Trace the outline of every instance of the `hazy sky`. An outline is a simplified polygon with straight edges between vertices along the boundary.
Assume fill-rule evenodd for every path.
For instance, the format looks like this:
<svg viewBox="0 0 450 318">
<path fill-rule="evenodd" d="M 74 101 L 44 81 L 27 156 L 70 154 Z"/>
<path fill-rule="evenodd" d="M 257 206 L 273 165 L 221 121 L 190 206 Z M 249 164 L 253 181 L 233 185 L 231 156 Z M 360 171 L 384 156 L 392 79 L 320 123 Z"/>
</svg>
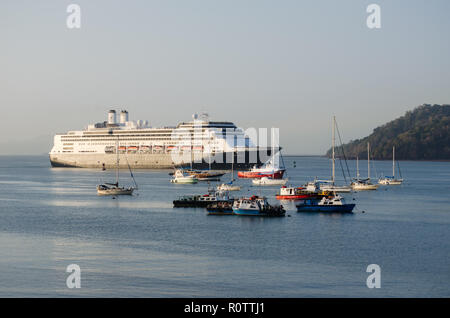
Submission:
<svg viewBox="0 0 450 318">
<path fill-rule="evenodd" d="M 280 127 L 281 144 L 288 154 L 322 154 L 330 147 L 331 116 L 335 114 L 345 141 L 368 135 L 376 127 L 423 103 L 450 103 L 450 1 L 374 0 L 321 1 L 279 0 L 176 0 L 142 1 L 65 0 L 39 1 L 1 0 L 0 5 L 0 96 L 1 114 L 0 137 L 1 153 L 18 152 L 17 147 L 40 153 L 48 153 L 53 133 L 82 128 L 88 124 L 105 120 L 108 109 L 128 109 L 131 119 L 148 119 L 152 126 L 171 125 L 190 119 L 193 112 L 207 111 L 212 119 L 233 121 L 240 127 Z M 366 8 L 371 2 L 381 6 L 381 29 L 369 29 L 366 25 Z M 67 7 L 71 2 L 81 6 L 81 29 L 68 29 L 66 25 Z"/>
</svg>

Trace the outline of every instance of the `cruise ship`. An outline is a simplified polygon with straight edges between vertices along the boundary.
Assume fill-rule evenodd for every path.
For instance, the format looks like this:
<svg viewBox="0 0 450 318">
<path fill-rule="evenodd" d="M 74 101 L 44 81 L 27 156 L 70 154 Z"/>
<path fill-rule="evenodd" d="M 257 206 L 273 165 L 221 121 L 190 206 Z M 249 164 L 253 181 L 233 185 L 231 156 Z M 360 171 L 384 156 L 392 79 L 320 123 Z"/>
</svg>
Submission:
<svg viewBox="0 0 450 318">
<path fill-rule="evenodd" d="M 230 169 L 232 164 L 238 169 L 245 169 L 255 165 L 260 165 L 270 158 L 273 147 L 260 147 L 255 143 L 256 129 L 252 135 L 230 122 L 222 121 L 210 121 L 207 114 L 194 114 L 192 120 L 188 122 L 182 122 L 174 127 L 151 127 L 147 121 L 142 120 L 130 121 L 128 111 L 122 110 L 119 115 L 115 110 L 109 110 L 107 121 L 89 125 L 84 130 L 74 131 L 54 135 L 54 144 L 49 154 L 51 165 L 55 167 L 112 168 L 117 166 L 117 161 L 120 168 L 158 168 L 191 167 L 197 169 Z"/>
</svg>

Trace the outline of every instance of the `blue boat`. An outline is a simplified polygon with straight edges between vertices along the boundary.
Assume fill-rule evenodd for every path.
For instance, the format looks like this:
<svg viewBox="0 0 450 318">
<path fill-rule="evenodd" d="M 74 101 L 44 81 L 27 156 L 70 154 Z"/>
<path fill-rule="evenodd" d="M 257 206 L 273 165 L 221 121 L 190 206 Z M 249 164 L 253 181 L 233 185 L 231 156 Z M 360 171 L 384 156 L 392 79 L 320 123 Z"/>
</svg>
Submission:
<svg viewBox="0 0 450 318">
<path fill-rule="evenodd" d="M 249 198 L 242 198 L 234 201 L 233 206 L 233 213 L 237 215 L 250 216 L 265 216 L 274 217 L 285 216 L 285 209 L 281 206 L 274 206 L 270 205 L 265 197 L 253 196 Z"/>
<path fill-rule="evenodd" d="M 297 204 L 297 212 L 321 212 L 344 213 L 352 213 L 352 212 L 356 204 L 346 204 L 344 198 L 335 194 L 327 197 L 323 197 L 320 201 L 314 200 L 306 200 L 301 204 Z"/>
</svg>

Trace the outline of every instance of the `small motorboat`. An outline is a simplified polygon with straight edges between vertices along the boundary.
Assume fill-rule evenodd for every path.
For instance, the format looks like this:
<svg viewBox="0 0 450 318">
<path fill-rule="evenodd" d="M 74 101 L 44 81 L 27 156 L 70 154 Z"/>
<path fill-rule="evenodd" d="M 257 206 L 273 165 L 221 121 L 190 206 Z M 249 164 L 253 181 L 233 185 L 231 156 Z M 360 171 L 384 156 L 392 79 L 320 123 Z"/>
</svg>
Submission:
<svg viewBox="0 0 450 318">
<path fill-rule="evenodd" d="M 401 185 L 403 183 L 403 179 L 395 179 L 395 178 L 391 176 L 387 176 L 384 178 L 379 179 L 378 183 L 381 185 Z"/>
<path fill-rule="evenodd" d="M 306 200 L 301 204 L 296 205 L 298 212 L 328 212 L 351 213 L 356 204 L 346 204 L 344 198 L 334 193 L 333 195 L 328 196 L 324 197 L 318 202 L 315 200 Z"/>
<path fill-rule="evenodd" d="M 264 186 L 281 185 L 285 185 L 288 181 L 288 179 L 274 179 L 266 177 L 262 177 L 262 178 L 252 180 L 253 185 L 260 186 Z"/>
<path fill-rule="evenodd" d="M 228 192 L 224 191 L 210 191 L 208 194 L 202 195 L 183 196 L 178 199 L 173 201 L 174 207 L 201 207 L 205 208 L 212 203 L 228 203 L 232 204 L 234 200 L 228 196 Z"/>
<path fill-rule="evenodd" d="M 186 184 L 194 184 L 198 183 L 198 179 L 194 176 L 186 174 L 183 170 L 179 169 L 177 169 L 174 174 L 174 176 L 170 181 L 171 183 Z"/>
<path fill-rule="evenodd" d="M 279 193 L 276 194 L 276 199 L 279 200 L 300 200 L 304 199 L 321 198 L 319 194 L 320 190 L 316 188 L 312 189 L 313 188 L 303 187 L 287 187 L 283 186 L 282 188 L 281 186 Z"/>
<path fill-rule="evenodd" d="M 206 208 L 208 212 L 208 215 L 233 215 L 233 211 L 232 207 L 233 205 L 233 201 L 229 200 L 231 201 L 219 201 L 212 203 L 208 204 Z"/>
<path fill-rule="evenodd" d="M 233 206 L 233 213 L 237 215 L 248 216 L 259 216 L 276 217 L 280 217 L 285 216 L 285 209 L 281 206 L 274 206 L 270 205 L 265 197 L 253 196 L 249 198 L 242 198 L 234 201 Z"/>
<path fill-rule="evenodd" d="M 241 189 L 241 187 L 237 185 L 233 185 L 233 183 L 231 182 L 229 183 L 224 183 L 220 185 L 217 186 L 217 190 L 220 191 L 240 191 Z"/>
</svg>

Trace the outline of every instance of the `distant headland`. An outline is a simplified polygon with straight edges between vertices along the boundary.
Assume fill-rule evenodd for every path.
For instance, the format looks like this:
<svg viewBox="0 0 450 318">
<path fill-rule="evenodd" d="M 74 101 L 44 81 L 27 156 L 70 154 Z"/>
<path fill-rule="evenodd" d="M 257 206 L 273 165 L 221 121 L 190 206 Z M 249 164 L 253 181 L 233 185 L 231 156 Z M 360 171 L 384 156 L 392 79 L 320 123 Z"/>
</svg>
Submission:
<svg viewBox="0 0 450 318">
<path fill-rule="evenodd" d="M 337 149 L 339 154 L 344 153 L 347 159 L 364 158 L 367 156 L 367 143 L 370 142 L 370 148 L 371 158 L 379 160 L 388 160 L 392 159 L 392 149 L 395 145 L 395 155 L 398 160 L 440 160 L 445 161 L 450 160 L 450 104 L 438 105 L 423 104 L 411 111 L 407 111 L 405 115 L 374 129 L 372 134 L 364 138 L 350 141 Z M 326 156 L 331 156 L 331 149 L 327 151 Z"/>
</svg>

